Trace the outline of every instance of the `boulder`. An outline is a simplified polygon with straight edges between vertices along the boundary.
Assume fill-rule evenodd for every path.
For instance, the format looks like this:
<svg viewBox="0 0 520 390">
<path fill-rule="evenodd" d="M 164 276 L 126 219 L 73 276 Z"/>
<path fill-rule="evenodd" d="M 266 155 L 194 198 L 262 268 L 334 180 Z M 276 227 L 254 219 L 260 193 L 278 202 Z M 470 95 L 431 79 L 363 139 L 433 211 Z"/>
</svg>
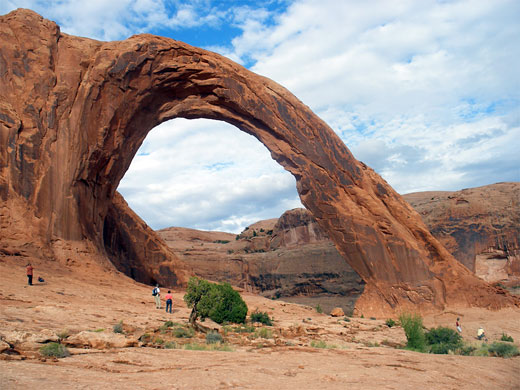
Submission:
<svg viewBox="0 0 520 390">
<path fill-rule="evenodd" d="M 345 314 L 342 308 L 338 307 L 337 307 L 333 309 L 332 310 L 330 313 L 331 316 L 334 317 L 341 317 L 345 316 Z"/>
<path fill-rule="evenodd" d="M 126 337 L 125 335 L 117 333 L 83 331 L 69 337 L 63 341 L 63 344 L 73 347 L 98 349 L 121 348 L 132 347 L 138 345 L 138 339 L 131 337 Z"/>
</svg>

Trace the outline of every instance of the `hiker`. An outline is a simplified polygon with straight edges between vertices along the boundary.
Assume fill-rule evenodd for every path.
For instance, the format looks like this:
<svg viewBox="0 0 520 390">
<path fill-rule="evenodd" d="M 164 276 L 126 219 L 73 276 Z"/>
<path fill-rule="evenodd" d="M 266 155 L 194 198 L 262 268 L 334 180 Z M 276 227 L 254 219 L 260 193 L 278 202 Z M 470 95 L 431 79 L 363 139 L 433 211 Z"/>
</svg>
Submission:
<svg viewBox="0 0 520 390">
<path fill-rule="evenodd" d="M 32 267 L 31 263 L 28 263 L 26 267 L 26 272 L 28 279 L 28 285 L 34 285 L 32 284 L 33 272 L 34 268 Z"/>
<path fill-rule="evenodd" d="M 460 318 L 457 318 L 456 323 L 456 328 L 459 333 L 463 332 L 462 331 L 462 329 L 460 323 L 459 324 Z"/>
<path fill-rule="evenodd" d="M 166 305 L 166 312 L 171 314 L 172 312 L 172 301 L 173 297 L 170 290 L 167 291 L 169 292 L 165 295 Z"/>
<path fill-rule="evenodd" d="M 154 288 L 152 292 L 152 294 L 154 297 L 156 305 L 156 309 L 160 309 L 161 307 L 160 295 L 160 291 L 159 284 L 157 284 Z"/>
<path fill-rule="evenodd" d="M 479 340 L 483 340 L 481 339 L 485 338 L 485 332 L 483 328 L 481 327 L 479 327 L 477 331 L 477 339 Z"/>
</svg>

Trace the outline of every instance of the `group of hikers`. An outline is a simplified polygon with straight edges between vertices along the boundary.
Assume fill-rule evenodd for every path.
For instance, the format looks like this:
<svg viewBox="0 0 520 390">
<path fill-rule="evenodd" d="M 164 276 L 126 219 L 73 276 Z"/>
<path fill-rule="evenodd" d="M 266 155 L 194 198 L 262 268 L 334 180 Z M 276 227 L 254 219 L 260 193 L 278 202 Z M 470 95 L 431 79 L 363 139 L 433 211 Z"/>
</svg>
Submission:
<svg viewBox="0 0 520 390">
<path fill-rule="evenodd" d="M 479 340 L 483 340 L 481 339 L 487 340 L 484 329 L 480 326 L 477 331 L 477 339 Z M 461 334 L 462 332 L 462 328 L 460 322 L 460 318 L 457 318 L 456 321 L 456 327 L 457 331 Z"/>
<path fill-rule="evenodd" d="M 155 303 L 156 305 L 156 309 L 161 309 L 161 305 L 160 292 L 159 284 L 157 284 L 154 288 L 152 292 L 152 296 L 154 296 Z M 172 313 L 172 303 L 173 297 L 170 290 L 169 289 L 166 295 L 165 294 L 166 306 L 166 312 Z"/>
</svg>

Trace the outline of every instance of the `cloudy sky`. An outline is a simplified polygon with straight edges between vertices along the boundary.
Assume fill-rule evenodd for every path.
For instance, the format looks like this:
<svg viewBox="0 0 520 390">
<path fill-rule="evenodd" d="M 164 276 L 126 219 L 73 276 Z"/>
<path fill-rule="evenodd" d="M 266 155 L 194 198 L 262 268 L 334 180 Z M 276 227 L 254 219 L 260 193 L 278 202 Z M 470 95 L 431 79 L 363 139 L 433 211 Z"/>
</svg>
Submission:
<svg viewBox="0 0 520 390">
<path fill-rule="evenodd" d="M 334 129 L 358 159 L 372 167 L 400 193 L 431 190 L 457 190 L 504 181 L 520 181 L 520 0 L 395 0 L 265 0 L 261 1 L 185 0 L 3 0 L 0 4 L 0 15 L 20 7 L 32 9 L 59 24 L 63 32 L 103 40 L 121 40 L 138 33 L 150 33 L 169 37 L 225 55 L 255 72 L 268 77 L 289 89 Z M 134 210 L 155 229 L 176 226 L 236 232 L 261 219 L 279 217 L 285 210 L 300 206 L 294 179 L 272 160 L 266 148 L 254 138 L 227 124 L 214 121 L 178 119 L 164 123 L 150 132 L 118 188 Z"/>
</svg>

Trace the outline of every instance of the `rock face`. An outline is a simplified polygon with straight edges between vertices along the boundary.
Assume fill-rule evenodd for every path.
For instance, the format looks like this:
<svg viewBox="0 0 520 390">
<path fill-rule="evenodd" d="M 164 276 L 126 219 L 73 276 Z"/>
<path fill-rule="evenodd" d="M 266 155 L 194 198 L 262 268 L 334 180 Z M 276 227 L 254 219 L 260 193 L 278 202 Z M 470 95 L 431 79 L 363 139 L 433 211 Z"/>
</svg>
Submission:
<svg viewBox="0 0 520 390">
<path fill-rule="evenodd" d="M 417 213 L 375 172 L 355 159 L 337 135 L 292 94 L 272 81 L 257 75 L 221 56 L 169 39 L 142 34 L 119 42 L 101 42 L 62 34 L 57 25 L 28 10 L 17 10 L 0 18 L 0 195 L 1 200 L 0 223 L 3 252 L 30 251 L 53 258 L 61 256 L 53 247 L 58 242 L 74 246 L 89 246 L 93 256 L 110 259 L 111 253 L 131 253 L 124 247 L 129 243 L 117 231 L 123 228 L 133 237 L 133 231 L 142 229 L 137 225 L 122 227 L 120 221 L 109 216 L 118 184 L 148 132 L 162 122 L 176 117 L 224 120 L 254 136 L 270 150 L 273 158 L 295 176 L 301 200 L 347 261 L 367 284 L 356 306 L 368 315 L 388 313 L 408 307 L 439 311 L 448 304 L 477 305 L 493 308 L 519 304 L 515 298 L 483 282 L 459 264 L 429 232 Z M 171 272 L 164 276 L 157 272 L 154 278 L 165 284 L 184 283 L 184 268 L 171 252 L 156 261 L 167 265 Z M 107 218 L 111 219 L 109 243 L 105 242 Z M 148 262 L 148 258 L 138 258 L 135 262 Z"/>
<path fill-rule="evenodd" d="M 356 301 L 364 290 L 364 282 L 360 277 L 347 263 L 307 210 L 303 209 L 295 209 L 286 212 L 279 218 L 259 222 L 250 226 L 239 235 L 219 232 L 207 232 L 181 228 L 169 228 L 156 231 L 174 252 L 191 267 L 197 276 L 220 282 L 224 281 L 269 298 L 279 298 L 285 301 L 308 304 L 312 306 L 320 305 L 326 313 L 337 306 L 351 312 Z"/>
<path fill-rule="evenodd" d="M 520 183 L 498 183 L 492 185 L 453 192 L 426 192 L 407 194 L 403 196 L 419 213 L 434 236 L 463 264 L 482 278 L 490 282 L 503 281 L 520 278 Z"/>
</svg>

